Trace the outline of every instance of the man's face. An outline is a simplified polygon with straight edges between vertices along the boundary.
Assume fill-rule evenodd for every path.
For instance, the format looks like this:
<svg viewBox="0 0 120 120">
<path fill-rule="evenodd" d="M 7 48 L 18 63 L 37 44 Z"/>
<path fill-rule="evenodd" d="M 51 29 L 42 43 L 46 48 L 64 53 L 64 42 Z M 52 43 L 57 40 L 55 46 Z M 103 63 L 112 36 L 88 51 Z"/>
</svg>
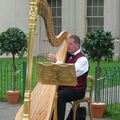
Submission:
<svg viewBox="0 0 120 120">
<path fill-rule="evenodd" d="M 67 47 L 68 47 L 67 51 L 71 54 L 72 54 L 77 51 L 80 47 L 81 46 L 77 43 L 75 43 L 73 38 L 68 38 L 67 43 Z"/>
</svg>

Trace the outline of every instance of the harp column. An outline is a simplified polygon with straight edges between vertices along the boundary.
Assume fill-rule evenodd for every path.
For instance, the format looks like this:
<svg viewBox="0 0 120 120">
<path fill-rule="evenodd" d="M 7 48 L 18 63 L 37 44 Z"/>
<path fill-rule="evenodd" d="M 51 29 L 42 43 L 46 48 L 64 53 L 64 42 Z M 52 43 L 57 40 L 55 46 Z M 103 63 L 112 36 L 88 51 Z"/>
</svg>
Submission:
<svg viewBox="0 0 120 120">
<path fill-rule="evenodd" d="M 30 3 L 29 14 L 29 34 L 28 49 L 28 53 L 27 66 L 26 77 L 27 75 L 26 80 L 26 85 L 25 96 L 23 110 L 23 120 L 30 120 L 30 98 L 31 94 L 30 90 L 31 74 L 32 67 L 33 55 L 33 49 L 34 43 L 33 45 L 35 30 L 36 26 L 36 22 L 38 13 L 38 1 L 41 1 L 39 0 L 30 0 L 29 3 Z"/>
</svg>

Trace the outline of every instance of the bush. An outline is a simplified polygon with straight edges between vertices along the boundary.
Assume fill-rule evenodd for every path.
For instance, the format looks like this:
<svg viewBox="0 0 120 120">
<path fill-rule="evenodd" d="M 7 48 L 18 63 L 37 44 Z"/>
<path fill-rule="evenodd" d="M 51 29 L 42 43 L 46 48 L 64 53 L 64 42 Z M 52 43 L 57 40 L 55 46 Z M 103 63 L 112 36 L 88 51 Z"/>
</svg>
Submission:
<svg viewBox="0 0 120 120">
<path fill-rule="evenodd" d="M 16 70 L 15 57 L 16 53 L 18 56 L 23 56 L 25 52 L 26 50 L 27 52 L 27 37 L 25 33 L 18 28 L 12 27 L 14 28 L 8 28 L 6 31 L 1 33 L 0 36 L 0 54 L 2 55 L 4 53 L 8 54 L 10 53 L 12 54 L 13 66 L 13 91 L 15 91 L 16 87 Z"/>
</svg>

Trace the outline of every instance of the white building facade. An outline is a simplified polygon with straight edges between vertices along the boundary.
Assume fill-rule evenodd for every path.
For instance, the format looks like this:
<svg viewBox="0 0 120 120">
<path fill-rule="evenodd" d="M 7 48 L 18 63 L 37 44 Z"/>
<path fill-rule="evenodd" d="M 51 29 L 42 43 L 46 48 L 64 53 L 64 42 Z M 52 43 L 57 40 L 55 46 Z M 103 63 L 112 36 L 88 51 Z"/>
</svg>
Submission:
<svg viewBox="0 0 120 120">
<path fill-rule="evenodd" d="M 80 36 L 81 39 L 83 39 L 87 31 L 92 31 L 98 29 L 102 29 L 106 31 L 111 31 L 113 36 L 115 39 L 115 48 L 114 53 L 115 51 L 114 59 L 116 60 L 120 60 L 120 0 L 48 0 L 49 3 L 53 11 L 54 26 L 57 35 L 60 31 L 67 31 L 71 34 L 75 34 Z M 17 27 L 21 29 L 25 32 L 28 33 L 28 23 L 29 13 L 28 15 L 29 9 L 29 0 L 1 0 L 0 9 L 0 33 L 4 31 L 9 27 Z M 45 43 L 47 39 L 47 34 L 45 29 L 45 25 L 43 19 L 42 20 L 40 16 L 38 16 L 36 34 L 36 38 L 39 39 L 43 40 Z M 43 45 L 39 46 L 43 48 Z"/>
</svg>

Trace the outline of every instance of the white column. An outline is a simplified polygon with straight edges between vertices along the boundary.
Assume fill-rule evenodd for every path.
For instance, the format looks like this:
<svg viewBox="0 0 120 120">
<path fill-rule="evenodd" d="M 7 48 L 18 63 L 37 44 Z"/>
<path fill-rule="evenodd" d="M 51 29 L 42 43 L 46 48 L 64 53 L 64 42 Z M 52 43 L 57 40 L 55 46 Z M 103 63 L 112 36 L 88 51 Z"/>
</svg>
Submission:
<svg viewBox="0 0 120 120">
<path fill-rule="evenodd" d="M 75 34 L 81 36 L 79 37 L 83 37 L 85 33 L 85 1 L 87 0 L 64 0 L 62 3 L 62 20 L 63 18 L 62 24 L 63 22 L 62 26 L 63 30 L 65 30 L 69 32 L 71 34 Z"/>
<path fill-rule="evenodd" d="M 14 14 L 15 19 L 14 26 L 15 26 L 21 29 L 26 32 L 28 32 L 28 27 L 29 13 L 29 0 L 14 0 L 14 6 L 15 4 L 14 8 L 15 7 L 14 11 L 15 9 Z"/>
<path fill-rule="evenodd" d="M 114 38 L 115 37 L 120 37 L 120 0 L 104 0 L 104 29 L 108 31 L 111 31 Z"/>
<path fill-rule="evenodd" d="M 75 4 L 74 0 L 65 0 L 63 1 L 62 2 L 62 26 L 63 30 L 67 31 L 71 34 L 74 34 L 75 29 L 74 31 L 75 28 L 74 23 L 75 25 L 74 21 L 75 17 L 74 19 L 75 15 L 74 13 L 76 13 L 74 11 L 76 10 L 74 8 Z"/>
<path fill-rule="evenodd" d="M 6 28 L 13 26 L 14 24 L 14 17 L 15 19 L 14 12 L 14 8 L 15 8 L 14 4 L 15 0 L 1 0 L 0 3 L 0 33 L 6 30 L 8 29 Z"/>
<path fill-rule="evenodd" d="M 113 59 L 116 60 L 120 60 L 120 39 L 115 39 L 114 44 L 115 48 L 114 46 L 114 55 Z"/>
<path fill-rule="evenodd" d="M 80 36 L 80 37 L 82 40 L 84 36 L 86 31 L 86 27 L 85 29 L 86 25 L 85 26 L 86 22 L 86 0 L 75 0 L 76 2 L 76 19 L 74 20 L 76 20 L 75 24 L 76 22 L 75 26 L 76 30 L 76 34 Z"/>
</svg>

